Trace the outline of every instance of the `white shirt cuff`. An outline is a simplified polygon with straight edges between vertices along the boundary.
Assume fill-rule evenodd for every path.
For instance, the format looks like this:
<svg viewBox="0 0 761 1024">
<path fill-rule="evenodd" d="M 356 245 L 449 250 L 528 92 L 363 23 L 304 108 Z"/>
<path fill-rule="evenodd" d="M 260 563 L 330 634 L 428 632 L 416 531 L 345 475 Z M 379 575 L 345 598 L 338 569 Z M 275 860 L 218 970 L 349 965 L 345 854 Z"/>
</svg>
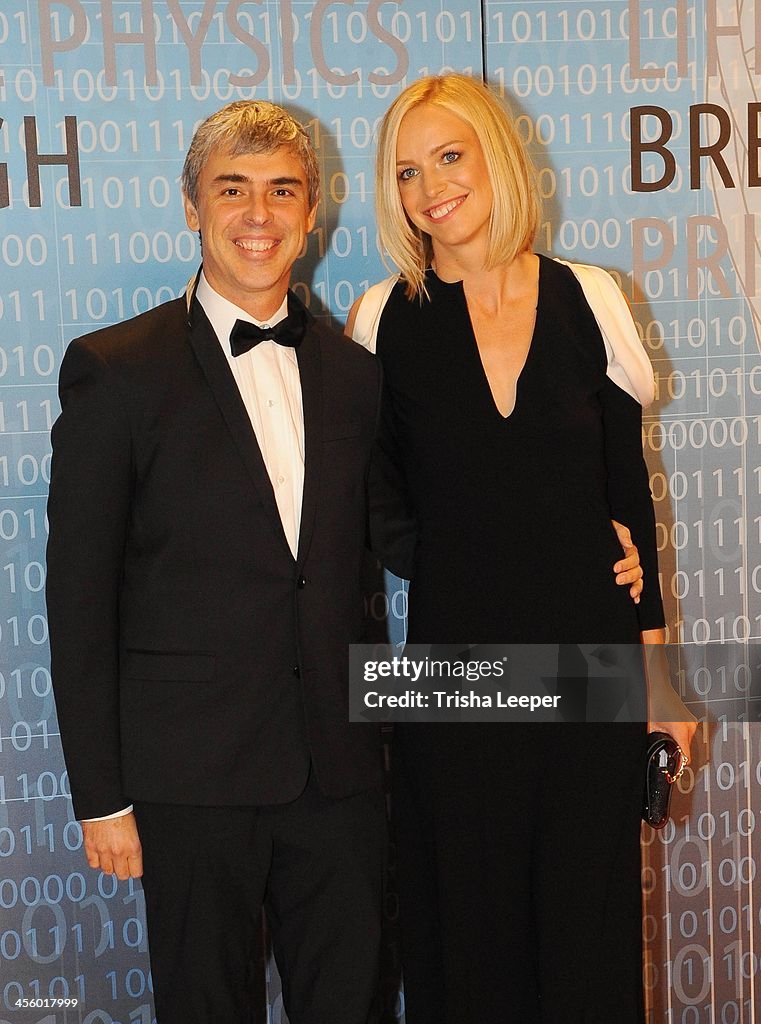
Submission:
<svg viewBox="0 0 761 1024">
<path fill-rule="evenodd" d="M 89 822 L 109 820 L 124 816 L 132 812 L 134 805 L 130 805 L 122 810 L 100 817 L 89 818 L 81 820 Z"/>
</svg>

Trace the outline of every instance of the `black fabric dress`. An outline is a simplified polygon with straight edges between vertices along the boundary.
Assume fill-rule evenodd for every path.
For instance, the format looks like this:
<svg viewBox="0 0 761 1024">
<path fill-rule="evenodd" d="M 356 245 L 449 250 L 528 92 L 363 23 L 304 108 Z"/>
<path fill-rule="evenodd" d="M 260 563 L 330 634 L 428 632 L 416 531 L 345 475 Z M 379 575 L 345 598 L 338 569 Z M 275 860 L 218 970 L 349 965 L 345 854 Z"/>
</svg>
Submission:
<svg viewBox="0 0 761 1024">
<path fill-rule="evenodd" d="M 518 381 L 514 412 L 505 419 L 496 408 L 479 356 L 461 284 L 447 284 L 428 272 L 429 301 L 406 300 L 401 284 L 395 287 L 381 316 L 376 350 L 385 371 L 382 453 L 401 476 L 418 529 L 409 599 L 408 642 L 447 644 L 530 643 L 597 644 L 638 642 L 639 630 L 663 626 L 651 499 L 641 447 L 641 407 L 606 376 L 607 359 L 600 332 L 575 276 L 568 268 L 541 256 L 537 319 L 527 361 Z M 398 851 L 407 1024 L 640 1024 L 642 1019 L 639 833 L 645 726 L 633 725 L 435 723 L 397 726 L 394 750 L 394 811 Z M 615 582 L 612 567 L 622 554 L 609 519 L 627 523 L 640 550 L 647 585 L 639 608 Z"/>
</svg>

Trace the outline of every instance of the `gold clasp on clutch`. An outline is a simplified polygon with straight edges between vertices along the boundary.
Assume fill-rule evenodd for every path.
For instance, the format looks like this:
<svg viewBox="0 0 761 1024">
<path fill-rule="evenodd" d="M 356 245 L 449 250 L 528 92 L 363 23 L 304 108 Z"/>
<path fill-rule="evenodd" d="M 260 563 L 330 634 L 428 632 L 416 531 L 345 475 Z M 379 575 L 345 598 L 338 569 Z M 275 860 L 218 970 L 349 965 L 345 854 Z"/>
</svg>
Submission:
<svg viewBox="0 0 761 1024">
<path fill-rule="evenodd" d="M 689 757 L 685 755 L 681 748 L 677 746 L 677 751 L 679 760 L 677 772 L 672 776 L 665 765 L 663 768 L 664 773 L 669 784 L 672 784 L 682 777 L 686 768 L 689 763 Z M 664 750 L 661 755 L 662 758 L 666 756 Z"/>
</svg>

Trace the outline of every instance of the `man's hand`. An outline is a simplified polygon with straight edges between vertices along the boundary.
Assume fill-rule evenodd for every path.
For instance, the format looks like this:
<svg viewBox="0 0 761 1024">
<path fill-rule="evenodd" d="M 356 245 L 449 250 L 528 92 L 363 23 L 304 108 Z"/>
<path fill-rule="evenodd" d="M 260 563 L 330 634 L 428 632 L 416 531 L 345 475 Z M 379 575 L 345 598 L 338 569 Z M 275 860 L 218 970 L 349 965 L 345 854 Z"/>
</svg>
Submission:
<svg viewBox="0 0 761 1024">
<path fill-rule="evenodd" d="M 643 587 L 643 571 L 640 565 L 638 548 L 633 543 L 629 529 L 615 520 L 611 520 L 613 526 L 624 553 L 624 558 L 615 564 L 613 568 L 616 575 L 616 584 L 621 585 L 630 584 L 630 596 L 637 605 L 640 601 L 640 597 Z"/>
<path fill-rule="evenodd" d="M 90 867 L 99 869 L 108 874 L 115 874 L 121 880 L 141 877 L 143 872 L 142 852 L 134 814 L 130 812 L 119 817 L 96 821 L 83 821 L 82 826 L 86 856 Z"/>
</svg>

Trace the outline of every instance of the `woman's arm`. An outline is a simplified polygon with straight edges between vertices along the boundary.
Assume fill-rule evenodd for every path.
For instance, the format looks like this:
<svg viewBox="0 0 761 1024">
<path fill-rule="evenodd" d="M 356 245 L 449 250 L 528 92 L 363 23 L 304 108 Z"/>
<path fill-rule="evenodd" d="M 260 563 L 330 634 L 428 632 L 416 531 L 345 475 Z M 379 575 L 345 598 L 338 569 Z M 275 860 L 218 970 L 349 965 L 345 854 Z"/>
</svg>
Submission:
<svg viewBox="0 0 761 1024">
<path fill-rule="evenodd" d="M 368 542 L 371 549 L 387 569 L 402 579 L 411 579 L 417 538 L 417 522 L 407 502 L 407 488 L 402 471 L 388 392 L 384 387 L 381 396 L 380 411 L 375 443 L 367 479 L 368 499 Z M 396 276 L 381 281 L 355 300 L 346 319 L 345 334 L 374 354 L 381 314 L 392 289 L 397 280 Z"/>
<path fill-rule="evenodd" d="M 649 473 L 643 457 L 641 437 L 642 409 L 639 402 L 607 377 L 599 396 L 603 420 L 608 500 L 611 516 L 615 520 L 626 524 L 637 541 L 641 565 L 644 575 L 644 585 L 637 611 L 641 631 L 663 629 L 665 621 L 659 586 L 655 523 L 655 519 L 649 483 Z"/>
<path fill-rule="evenodd" d="M 644 576 L 644 588 L 638 610 L 642 642 L 645 647 L 646 674 L 648 685 L 648 731 L 663 731 L 673 736 L 687 756 L 696 727 L 694 716 L 687 710 L 671 683 L 665 648 L 665 619 L 658 581 L 658 565 L 655 530 L 655 518 L 649 484 L 649 475 L 641 448 L 641 425 L 642 409 L 638 402 L 610 379 L 606 379 L 601 397 L 605 432 L 605 448 L 608 471 L 608 498 L 612 516 L 630 526 L 638 540 Z"/>
<path fill-rule="evenodd" d="M 344 332 L 346 336 L 353 339 L 353 332 L 360 306 L 365 295 L 360 295 L 354 302 L 351 307 L 346 322 Z"/>
<path fill-rule="evenodd" d="M 688 758 L 691 745 L 697 726 L 697 721 L 685 706 L 671 684 L 668 662 L 663 647 L 665 643 L 665 629 L 660 629 L 644 630 L 641 635 L 645 651 L 645 664 L 648 689 L 648 732 L 659 731 L 670 734 L 680 747 L 684 755 Z"/>
</svg>

